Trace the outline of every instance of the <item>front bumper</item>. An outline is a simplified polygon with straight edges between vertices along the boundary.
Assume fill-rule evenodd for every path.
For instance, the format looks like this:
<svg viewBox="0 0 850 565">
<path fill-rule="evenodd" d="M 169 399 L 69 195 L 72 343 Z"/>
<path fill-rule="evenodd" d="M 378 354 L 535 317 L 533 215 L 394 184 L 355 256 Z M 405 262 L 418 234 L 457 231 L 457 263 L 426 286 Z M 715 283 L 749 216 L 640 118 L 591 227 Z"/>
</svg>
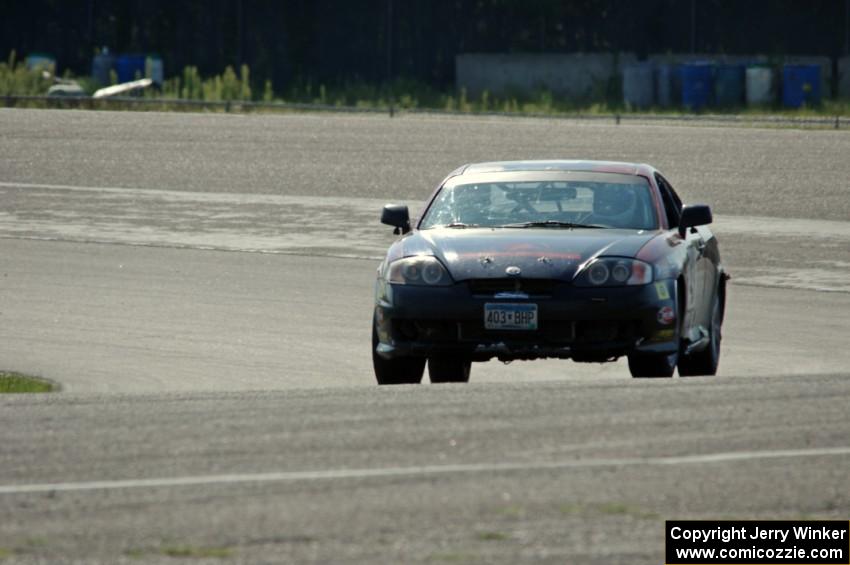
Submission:
<svg viewBox="0 0 850 565">
<path fill-rule="evenodd" d="M 387 359 L 404 356 L 463 355 L 477 361 L 497 358 L 503 361 L 552 357 L 594 362 L 608 361 L 633 352 L 674 353 L 678 347 L 678 320 L 658 315 L 663 308 L 675 310 L 675 280 L 658 281 L 644 286 L 596 288 L 575 287 L 567 283 L 557 284 L 548 294 L 521 298 L 497 299 L 492 295 L 474 295 L 469 285 L 463 282 L 446 287 L 432 287 L 388 284 L 379 279 L 376 290 L 375 320 L 378 339 L 377 353 Z M 485 330 L 484 325 L 484 303 L 526 302 L 538 305 L 538 329 L 533 331 Z"/>
</svg>

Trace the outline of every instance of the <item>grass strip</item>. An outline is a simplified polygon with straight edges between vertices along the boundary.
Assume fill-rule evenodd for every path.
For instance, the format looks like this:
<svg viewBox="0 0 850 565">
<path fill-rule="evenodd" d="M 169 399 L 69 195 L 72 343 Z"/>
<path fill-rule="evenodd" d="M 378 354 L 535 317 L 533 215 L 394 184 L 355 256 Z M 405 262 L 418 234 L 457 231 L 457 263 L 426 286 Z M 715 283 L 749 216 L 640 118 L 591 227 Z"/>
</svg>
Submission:
<svg viewBox="0 0 850 565">
<path fill-rule="evenodd" d="M 54 384 L 41 379 L 12 372 L 0 371 L 0 394 L 5 393 L 42 393 L 51 392 L 55 390 Z"/>
</svg>

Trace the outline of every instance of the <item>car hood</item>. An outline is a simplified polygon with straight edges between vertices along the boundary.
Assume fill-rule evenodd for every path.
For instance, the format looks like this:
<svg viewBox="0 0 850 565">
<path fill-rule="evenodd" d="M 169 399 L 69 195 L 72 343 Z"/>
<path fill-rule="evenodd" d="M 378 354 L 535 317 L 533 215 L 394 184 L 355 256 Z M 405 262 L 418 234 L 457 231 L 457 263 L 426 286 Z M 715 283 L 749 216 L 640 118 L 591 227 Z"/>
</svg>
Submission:
<svg viewBox="0 0 850 565">
<path fill-rule="evenodd" d="M 425 254 L 437 256 L 448 269 L 455 282 L 470 279 L 507 277 L 506 269 L 514 266 L 521 270 L 520 276 L 528 278 L 556 278 L 571 281 L 579 266 L 588 260 L 599 255 L 626 257 L 633 257 L 645 244 L 660 233 L 633 230 L 607 229 L 510 228 L 490 229 L 478 228 L 456 229 L 447 228 L 418 231 L 399 242 L 403 245 L 401 256 Z"/>
</svg>

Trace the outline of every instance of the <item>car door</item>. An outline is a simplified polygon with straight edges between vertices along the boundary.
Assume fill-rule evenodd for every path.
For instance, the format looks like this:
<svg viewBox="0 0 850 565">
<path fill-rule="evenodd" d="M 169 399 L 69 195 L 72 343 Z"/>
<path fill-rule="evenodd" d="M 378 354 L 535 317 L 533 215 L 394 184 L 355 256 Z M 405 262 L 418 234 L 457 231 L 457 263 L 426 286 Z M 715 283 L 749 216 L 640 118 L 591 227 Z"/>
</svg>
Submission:
<svg viewBox="0 0 850 565">
<path fill-rule="evenodd" d="M 706 265 L 707 261 L 704 255 L 707 243 L 703 234 L 698 230 L 688 229 L 684 235 L 687 256 L 683 268 L 685 284 L 685 299 L 682 331 L 684 336 L 691 340 L 698 339 L 699 335 L 694 330 L 705 323 L 706 318 L 705 289 Z M 656 173 L 656 179 L 662 198 L 670 229 L 678 231 L 682 208 L 682 202 L 669 183 L 662 175 Z"/>
</svg>

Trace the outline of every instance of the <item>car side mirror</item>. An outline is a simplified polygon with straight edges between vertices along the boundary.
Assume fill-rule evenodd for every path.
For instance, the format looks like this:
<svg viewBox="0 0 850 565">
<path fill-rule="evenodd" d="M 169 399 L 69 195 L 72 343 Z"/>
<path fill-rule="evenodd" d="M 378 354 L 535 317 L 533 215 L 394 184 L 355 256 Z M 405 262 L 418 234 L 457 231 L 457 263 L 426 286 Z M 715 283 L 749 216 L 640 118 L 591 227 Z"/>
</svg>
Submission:
<svg viewBox="0 0 850 565">
<path fill-rule="evenodd" d="M 697 204 L 695 205 L 688 205 L 683 208 L 679 224 L 679 234 L 684 237 L 688 229 L 698 226 L 706 225 L 712 223 L 713 219 L 711 208 L 707 205 Z"/>
<path fill-rule="evenodd" d="M 403 234 L 407 233 L 411 230 L 409 212 L 407 205 L 388 204 L 383 207 L 381 218 L 381 223 L 395 227 L 394 234 Z"/>
</svg>

